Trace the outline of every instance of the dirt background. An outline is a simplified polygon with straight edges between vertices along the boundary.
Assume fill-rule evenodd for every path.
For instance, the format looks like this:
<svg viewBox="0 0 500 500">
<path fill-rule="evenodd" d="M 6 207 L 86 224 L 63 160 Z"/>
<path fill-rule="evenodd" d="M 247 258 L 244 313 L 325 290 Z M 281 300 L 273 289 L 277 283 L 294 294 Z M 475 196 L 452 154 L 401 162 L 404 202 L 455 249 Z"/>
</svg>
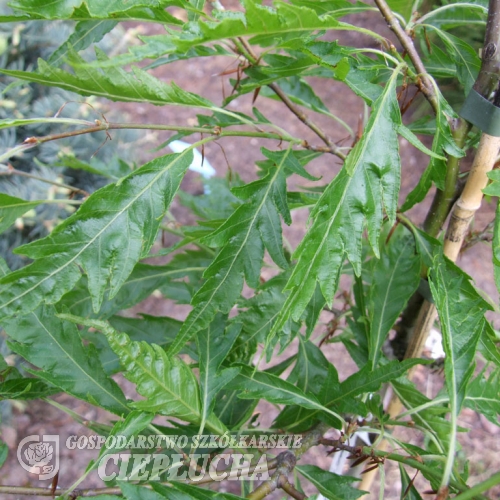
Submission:
<svg viewBox="0 0 500 500">
<path fill-rule="evenodd" d="M 60 434 L 62 444 L 69 435 L 90 435 L 94 433 L 77 423 L 63 412 L 47 403 L 37 401 L 27 404 L 14 402 L 10 419 L 4 420 L 1 437 L 11 449 L 6 464 L 0 471 L 0 485 L 47 486 L 46 482 L 37 482 L 20 467 L 16 459 L 16 447 L 22 438 L 31 434 Z M 482 481 L 499 469 L 500 429 L 469 410 L 465 410 L 460 417 L 460 425 L 470 431 L 459 436 L 462 449 L 459 453 L 460 459 L 467 457 L 470 461 L 471 484 Z M 222 102 L 224 85 L 226 96 L 231 92 L 227 77 L 216 76 L 227 69 L 231 61 L 226 58 L 220 57 L 186 62 L 182 61 L 154 69 L 153 74 L 165 82 L 173 81 L 186 90 L 198 93 L 218 104 Z M 244 138 L 235 138 L 221 142 L 225 155 L 218 145 L 211 143 L 206 146 L 205 155 L 221 177 L 228 171 L 228 164 L 247 182 L 256 178 L 255 160 L 262 159 L 260 147 L 276 148 L 276 142 Z M 121 121 L 186 125 L 196 125 L 195 111 L 174 107 L 159 108 L 142 104 L 109 103 L 107 117 L 112 122 L 117 115 Z M 310 78 L 312 87 L 334 114 L 339 116 L 355 130 L 364 111 L 363 102 L 339 82 Z M 491 251 L 489 245 L 477 244 L 460 257 L 459 264 L 475 279 L 476 283 L 498 303 L 498 295 L 492 277 Z M 264 114 L 294 135 L 305 139 L 314 144 L 320 144 L 319 140 L 279 102 L 259 97 L 257 104 Z M 427 164 L 427 157 L 402 140 L 401 144 L 402 172 L 401 201 L 413 187 Z M 89 460 L 97 456 L 95 451 L 83 450 L 71 451 L 62 446 L 59 485 L 63 488 L 73 483 L 84 470 Z M 183 320 L 188 308 L 176 306 L 165 299 L 152 297 L 133 309 L 135 313 L 144 312 L 149 314 L 171 316 Z M 110 421 L 111 415 L 65 395 L 59 395 L 52 399 L 70 408 L 86 420 Z M 346 378 L 355 369 L 341 344 L 327 344 L 324 353 L 336 366 L 342 378 Z M 308 165 L 309 172 L 328 181 L 339 171 L 340 163 L 334 156 L 325 155 Z M 286 237 L 295 248 L 304 235 L 308 214 L 306 210 L 298 210 L 293 213 L 293 225 L 283 230 Z M 442 386 L 442 374 L 422 367 L 416 377 L 420 386 L 429 397 L 435 395 Z M 161 143 L 169 136 L 166 132 L 148 132 L 143 135 L 136 160 L 147 160 L 153 156 L 147 149 Z M 391 34 L 377 13 L 367 13 L 346 20 L 363 25 L 392 39 Z M 386 468 L 386 489 L 384 498 L 391 500 L 399 498 L 399 473 L 394 465 L 388 464 Z M 311 111 L 310 115 L 336 142 L 346 137 L 346 131 L 333 121 Z M 334 34 L 341 44 L 355 46 L 368 46 L 373 42 L 356 33 L 340 32 Z M 314 463 L 328 469 L 331 459 L 327 457 L 325 448 L 318 447 L 307 454 L 300 463 Z M 480 230 L 494 218 L 494 207 L 486 203 L 476 218 L 473 230 Z M 263 427 L 269 426 L 277 412 L 273 406 L 261 402 L 256 412 L 260 414 L 259 421 Z M 182 184 L 182 189 L 194 194 L 200 194 L 202 187 L 199 176 L 189 171 Z M 232 102 L 229 109 L 251 114 L 252 96 L 243 96 Z M 185 223 L 194 219 L 175 200 L 171 210 L 180 222 Z M 417 224 L 423 221 L 431 196 L 427 201 L 409 213 L 411 219 Z M 95 473 L 91 474 L 79 487 L 87 488 L 104 486 Z M 159 27 L 127 25 L 127 28 L 150 34 L 163 32 Z M 419 435 L 397 430 L 397 436 L 419 445 L 422 441 Z M 419 475 L 416 481 L 421 491 L 429 489 Z M 379 498 L 378 483 L 373 486 L 370 498 Z M 500 488 L 490 492 L 491 498 L 500 498 Z M 328 317 L 322 317 L 318 330 L 324 329 Z M 294 185 L 308 185 L 304 180 L 291 179 Z M 0 498 L 34 498 L 0 494 Z M 123 383 L 126 393 L 132 395 L 132 387 Z M 237 493 L 236 485 L 229 485 L 230 491 Z M 426 104 L 415 102 L 414 109 Z M 469 168 L 466 160 L 461 168 Z M 276 493 L 272 498 L 281 498 Z M 278 363 L 281 357 L 272 361 Z"/>
</svg>

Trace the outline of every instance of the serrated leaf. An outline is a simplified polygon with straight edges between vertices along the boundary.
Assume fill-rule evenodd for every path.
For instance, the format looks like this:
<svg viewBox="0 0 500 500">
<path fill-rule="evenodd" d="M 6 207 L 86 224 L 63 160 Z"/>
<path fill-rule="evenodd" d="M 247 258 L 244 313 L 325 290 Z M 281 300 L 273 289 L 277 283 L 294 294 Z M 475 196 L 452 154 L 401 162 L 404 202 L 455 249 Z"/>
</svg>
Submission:
<svg viewBox="0 0 500 500">
<path fill-rule="evenodd" d="M 441 160 L 447 160 L 444 156 L 438 154 L 431 150 L 427 148 L 409 128 L 404 125 L 399 125 L 398 130 L 399 134 L 411 144 L 422 152 L 434 158 Z"/>
<path fill-rule="evenodd" d="M 315 220 L 293 256 L 298 260 L 286 288 L 290 291 L 282 312 L 271 333 L 270 337 L 279 331 L 290 316 L 295 320 L 299 319 L 312 296 L 318 282 L 327 303 L 331 303 L 338 284 L 338 276 L 345 257 L 349 259 L 358 275 L 361 270 L 361 241 L 363 232 L 367 226 L 369 240 L 377 255 L 384 207 L 390 220 L 394 222 L 400 181 L 400 165 L 399 150 L 396 127 L 402 122 L 395 91 L 400 65 L 387 83 L 382 95 L 376 102 L 361 139 L 349 154 L 341 171 L 326 189 L 311 214 Z"/>
<path fill-rule="evenodd" d="M 380 259 L 374 263 L 368 304 L 370 324 L 369 338 L 369 357 L 372 369 L 376 367 L 381 355 L 381 350 L 388 334 L 410 298 L 417 289 L 420 282 L 420 257 L 416 254 L 414 237 L 404 227 L 399 227 L 391 236 L 390 240 L 383 248 Z"/>
<path fill-rule="evenodd" d="M 436 90 L 438 106 L 436 114 L 436 129 L 434 136 L 432 147 L 433 152 L 440 156 L 444 153 L 457 158 L 463 157 L 465 153 L 455 142 L 448 119 L 457 118 L 457 115 L 441 94 L 440 92 Z M 410 193 L 400 209 L 401 212 L 405 212 L 425 198 L 433 182 L 435 183 L 438 189 L 444 190 L 447 167 L 447 162 L 432 156 L 429 165 L 421 177 L 416 187 Z"/>
<path fill-rule="evenodd" d="M 330 76 L 347 84 L 354 93 L 364 99 L 369 105 L 373 105 L 374 101 L 382 94 L 382 88 L 376 82 L 381 65 L 379 61 L 370 59 L 365 56 L 360 54 L 356 49 L 339 45 L 335 42 L 315 41 L 304 45 L 302 41 L 301 46 L 297 48 L 303 51 L 319 65 L 330 70 Z"/>
<path fill-rule="evenodd" d="M 481 65 L 481 61 L 476 52 L 467 42 L 449 33 L 434 27 L 433 29 L 443 42 L 447 50 L 454 61 L 456 66 L 457 77 L 464 89 L 465 97 L 469 94 L 470 90 L 475 82 Z"/>
<path fill-rule="evenodd" d="M 41 0 L 19 0 L 9 3 L 12 8 L 20 11 L 37 14 L 46 18 L 70 18 L 76 9 L 85 6 L 93 17 L 106 17 L 113 13 L 125 11 L 139 7 L 159 7 L 173 2 L 167 2 L 164 0 L 129 0 L 125 3 L 121 0 L 60 0 L 48 3 Z"/>
<path fill-rule="evenodd" d="M 99 311 L 95 314 L 92 308 L 92 301 L 88 289 L 87 279 L 83 277 L 73 290 L 64 295 L 58 305 L 66 307 L 68 311 L 77 316 L 107 319 L 113 315 L 138 303 L 150 296 L 155 290 L 160 289 L 165 295 L 169 297 L 170 286 L 175 280 L 187 277 L 189 282 L 181 281 L 187 293 L 188 285 L 195 286 L 201 279 L 201 275 L 210 262 L 211 256 L 208 252 L 188 250 L 184 253 L 177 254 L 168 265 L 156 266 L 140 263 L 136 264 L 132 272 L 114 297 L 110 298 L 111 287 L 108 285 L 105 290 L 103 302 Z M 178 290 L 176 296 L 171 298 L 180 299 Z"/>
<path fill-rule="evenodd" d="M 495 283 L 497 288 L 500 292 L 500 204 L 497 200 L 497 204 L 494 223 L 492 246 L 493 255 L 494 275 Z M 483 189 L 484 194 L 492 196 L 500 196 L 500 172 L 497 170 L 493 170 L 487 174 L 489 179 L 492 181 L 487 187 Z"/>
<path fill-rule="evenodd" d="M 124 376 L 136 385 L 137 392 L 147 399 L 135 402 L 131 405 L 140 410 L 178 418 L 197 425 L 201 424 L 202 412 L 198 382 L 189 366 L 180 359 L 174 356 L 170 356 L 159 346 L 155 344 L 149 345 L 146 341 L 134 342 L 125 334 L 119 333 L 107 323 L 103 321 L 81 318 L 61 313 L 60 317 L 86 326 L 96 328 L 105 334 L 112 349 L 117 354 L 124 369 Z M 212 414 L 207 418 L 206 425 L 212 432 L 223 435 L 226 429 L 220 421 Z"/>
<path fill-rule="evenodd" d="M 349 407 L 357 396 L 379 390 L 382 384 L 397 379 L 413 366 L 423 361 L 415 359 L 400 361 L 392 361 L 371 371 L 370 366 L 366 365 L 360 370 L 349 377 L 341 383 L 338 383 L 338 374 L 336 377 L 333 365 L 329 367 L 333 377 L 329 376 L 330 380 L 328 386 L 323 388 L 319 399 L 324 406 L 330 408 L 343 410 L 343 405 Z M 288 426 L 289 430 L 303 425 L 304 418 L 303 418 Z M 319 417 L 319 412 L 315 410 L 307 418 L 312 416 Z"/>
<path fill-rule="evenodd" d="M 67 60 L 74 66 L 74 74 L 54 67 L 39 58 L 37 72 L 29 72 L 13 70 L 0 69 L 0 73 L 23 80 L 60 88 L 86 96 L 100 96 L 114 101 L 133 102 L 142 102 L 157 105 L 173 104 L 208 109 L 218 109 L 209 101 L 201 97 L 183 90 L 174 84 L 168 85 L 150 75 L 146 72 L 136 67 L 132 68 L 133 74 L 118 68 L 109 68 L 105 71 L 88 67 L 83 59 L 72 50 L 69 50 Z M 96 49 L 98 57 L 106 61 L 106 56 Z"/>
<path fill-rule="evenodd" d="M 486 326 L 481 337 L 480 342 L 478 347 L 480 351 L 487 360 L 493 362 L 500 369 L 500 349 L 498 345 L 498 340 L 496 337 L 495 332 L 490 324 L 491 323 L 486 322 Z"/>
<path fill-rule="evenodd" d="M 249 286 L 256 288 L 259 284 L 261 267 L 265 248 L 273 260 L 282 268 L 289 267 L 283 252 L 280 213 L 286 223 L 291 221 L 288 206 L 286 202 L 286 177 L 292 173 L 297 173 L 305 177 L 309 176 L 290 148 L 285 151 L 277 152 L 270 151 L 263 148 L 262 152 L 272 163 L 262 179 L 232 190 L 240 199 L 249 200 L 238 207 L 230 217 L 211 234 L 201 240 L 204 243 L 222 248 L 204 274 L 206 281 L 192 300 L 193 309 L 186 319 L 178 337 L 169 350 L 173 354 L 179 352 L 185 342 L 197 332 L 206 327 L 217 312 L 228 313 L 239 297 L 243 286 L 244 277 Z"/>
<path fill-rule="evenodd" d="M 111 316 L 108 320 L 111 325 L 118 331 L 125 333 L 134 341 L 145 341 L 150 344 L 153 343 L 165 348 L 173 341 L 181 326 L 182 322 L 169 317 L 159 317 L 142 314 L 140 318 L 130 318 L 119 316 Z M 113 352 L 104 336 L 97 332 L 87 331 L 82 333 L 83 338 L 93 343 L 97 348 L 99 359 L 106 373 L 111 374 L 118 372 L 121 368 L 118 356 Z"/>
<path fill-rule="evenodd" d="M 300 474 L 310 481 L 324 497 L 330 500 L 355 500 L 368 493 L 351 486 L 359 480 L 358 478 L 339 475 L 322 469 L 313 465 L 302 465 L 296 467 Z"/>
<path fill-rule="evenodd" d="M 241 330 L 241 323 L 232 323 L 226 328 L 226 319 L 222 315 L 218 315 L 208 328 L 198 333 L 196 339 L 199 355 L 200 382 L 202 414 L 199 433 L 202 434 L 208 414 L 212 413 L 217 393 L 238 374 L 239 370 L 236 368 L 226 368 L 220 371 L 220 366 L 226 357 Z"/>
<path fill-rule="evenodd" d="M 0 233 L 4 232 L 7 229 L 14 223 L 16 219 L 23 216 L 27 212 L 33 208 L 37 207 L 42 202 L 38 201 L 27 201 L 0 192 Z"/>
<path fill-rule="evenodd" d="M 235 38 L 241 36 L 252 36 L 251 43 L 259 43 L 265 46 L 269 44 L 268 38 L 270 33 L 273 39 L 283 36 L 293 36 L 304 32 L 328 29 L 358 31 L 369 35 L 378 40 L 383 39 L 379 35 L 367 29 L 354 26 L 337 20 L 334 11 L 324 14 L 319 14 L 311 8 L 300 5 L 295 5 L 281 1 L 275 1 L 272 8 L 261 4 L 259 0 L 242 0 L 245 11 L 227 9 L 216 13 L 216 20 L 207 21 L 203 20 L 185 24 L 183 32 L 142 38 L 146 45 L 131 48 L 129 54 L 116 58 L 116 62 L 111 61 L 111 64 L 126 64 L 146 58 L 155 59 L 169 53 L 184 53 L 196 46 L 230 38 Z M 337 14 L 344 15 L 344 11 Z"/>
<path fill-rule="evenodd" d="M 434 26 L 446 30 L 463 25 L 472 28 L 473 25 L 484 25 L 486 21 L 488 10 L 487 5 L 481 5 L 480 2 L 476 3 L 470 2 L 455 2 L 441 5 L 437 8 L 428 12 L 425 16 L 425 24 Z"/>
<path fill-rule="evenodd" d="M 436 307 L 438 311 L 443 337 L 443 347 L 446 353 L 445 364 L 446 385 L 452 406 L 452 410 L 457 416 L 465 397 L 467 385 L 474 371 L 474 361 L 476 348 L 485 326 L 484 313 L 491 308 L 486 301 L 480 296 L 470 282 L 470 278 L 460 269 L 448 260 L 438 255 L 435 259 L 431 271 L 429 283 Z"/>
<path fill-rule="evenodd" d="M 449 398 L 436 398 L 432 401 L 419 391 L 412 382 L 406 378 L 402 377 L 397 380 L 393 380 L 391 384 L 395 393 L 406 408 L 412 411 L 412 419 L 418 425 L 432 434 L 437 436 L 443 443 L 449 442 L 451 430 L 450 422 L 445 418 L 449 410 L 448 404 Z M 445 448 L 441 447 L 438 452 L 442 453 Z"/>
<path fill-rule="evenodd" d="M 138 411 L 131 411 L 124 419 L 115 423 L 108 436 L 123 436 L 127 438 L 136 436 L 150 425 L 155 416 L 154 414 Z M 103 458 L 104 456 L 124 448 L 116 440 L 113 447 L 107 445 L 106 441 L 99 454 L 99 460 Z M 108 442 L 113 443 L 113 439 Z"/>
<path fill-rule="evenodd" d="M 431 269 L 429 283 L 439 317 L 443 342 L 443 348 L 446 354 L 444 366 L 446 387 L 450 401 L 451 424 L 450 441 L 448 448 L 444 474 L 445 480 L 450 474 L 454 463 L 456 446 L 456 434 L 458 430 L 457 418 L 464 402 L 468 383 L 474 372 L 476 348 L 485 326 L 486 320 L 483 315 L 490 307 L 477 292 L 470 282 L 468 277 L 464 272 L 443 256 L 438 254 Z"/>
<path fill-rule="evenodd" d="M 98 360 L 95 348 L 91 345 L 84 347 L 76 326 L 62 320 L 56 317 L 54 308 L 50 306 L 43 306 L 27 315 L 2 321 L 2 325 L 8 334 L 15 342 L 9 342 L 10 348 L 43 371 L 35 371 L 36 376 L 80 399 L 100 406 L 118 415 L 127 414 L 129 410 L 124 395 L 116 383 L 105 374 Z"/>
<path fill-rule="evenodd" d="M 30 378 L 20 377 L 0 382 L 0 400 L 16 399 L 19 400 L 26 400 L 44 398 L 59 392 L 61 391 L 35 378 Z"/>
<path fill-rule="evenodd" d="M 166 212 L 192 159 L 192 153 L 187 151 L 179 154 L 168 155 L 155 159 L 123 179 L 117 185 L 108 185 L 92 194 L 76 213 L 59 225 L 49 236 L 17 249 L 17 253 L 21 253 L 35 260 L 35 262 L 2 278 L 0 296 L 0 317 L 7 317 L 20 312 L 24 314 L 36 308 L 41 302 L 52 303 L 59 301 L 63 294 L 72 289 L 81 276 L 80 266 L 86 274 L 94 312 L 99 312 L 106 288 L 109 283 L 109 297 L 113 298 L 129 276 L 138 260 L 146 256 L 154 242 L 163 216 Z"/>
<path fill-rule="evenodd" d="M 475 379 L 471 381 L 467 388 L 467 394 L 464 402 L 465 406 L 474 410 L 479 414 L 484 416 L 491 422 L 500 427 L 499 417 L 500 413 L 500 372 L 497 370 L 487 378 L 482 374 L 478 375 Z"/>
<path fill-rule="evenodd" d="M 312 343 L 299 336 L 299 345 L 297 361 L 287 380 L 289 382 L 294 384 L 306 394 L 311 394 L 318 397 L 325 380 L 328 374 L 328 368 L 330 364 L 318 347 Z M 310 413 L 308 410 L 302 407 L 288 406 L 279 414 L 273 425 L 277 428 L 287 428 L 290 423 L 298 420 Z"/>
<path fill-rule="evenodd" d="M 238 397 L 242 399 L 263 399 L 276 404 L 295 405 L 325 413 L 337 421 L 337 427 L 341 425 L 343 421 L 342 417 L 325 406 L 321 405 L 313 394 L 305 393 L 301 390 L 288 382 L 276 376 L 269 373 L 258 371 L 254 372 L 250 366 L 244 365 L 237 365 L 241 370 L 239 374 L 228 385 L 229 388 L 239 390 Z"/>
<path fill-rule="evenodd" d="M 55 51 L 51 55 L 46 62 L 55 68 L 64 63 L 68 52 L 72 49 L 78 52 L 85 49 L 94 43 L 98 42 L 117 25 L 116 21 L 103 20 L 101 21 L 84 21 L 77 23 L 74 30 L 66 41 Z"/>
</svg>

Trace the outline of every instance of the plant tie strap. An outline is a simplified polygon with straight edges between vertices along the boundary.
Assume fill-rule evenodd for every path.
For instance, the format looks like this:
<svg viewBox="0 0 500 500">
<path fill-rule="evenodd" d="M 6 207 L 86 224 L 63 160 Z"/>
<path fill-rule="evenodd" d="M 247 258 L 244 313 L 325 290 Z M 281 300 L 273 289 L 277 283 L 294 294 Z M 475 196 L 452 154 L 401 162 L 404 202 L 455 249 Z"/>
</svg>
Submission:
<svg viewBox="0 0 500 500">
<path fill-rule="evenodd" d="M 483 132 L 491 136 L 500 137 L 500 108 L 496 106 L 473 89 L 472 88 L 464 103 L 460 112 L 460 116 L 478 128 Z"/>
</svg>

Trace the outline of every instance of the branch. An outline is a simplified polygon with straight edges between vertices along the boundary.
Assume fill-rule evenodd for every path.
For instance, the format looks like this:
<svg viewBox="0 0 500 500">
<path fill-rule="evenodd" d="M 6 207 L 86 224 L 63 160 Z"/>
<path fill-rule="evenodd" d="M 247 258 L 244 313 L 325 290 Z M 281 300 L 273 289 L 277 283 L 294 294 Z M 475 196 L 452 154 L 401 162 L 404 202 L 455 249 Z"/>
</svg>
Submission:
<svg viewBox="0 0 500 500">
<path fill-rule="evenodd" d="M 345 160 L 346 156 L 333 142 L 322 129 L 309 118 L 308 115 L 295 105 L 275 82 L 266 85 L 272 89 L 286 106 L 294 115 L 320 138 L 327 146 L 326 151 L 338 156 L 340 159 Z M 238 38 L 236 42 L 239 50 L 249 61 L 253 65 L 257 64 L 259 60 L 246 40 L 242 38 Z"/>
<path fill-rule="evenodd" d="M 5 161 L 18 154 L 47 142 L 80 135 L 104 131 L 129 129 L 140 130 L 158 130 L 182 132 L 188 134 L 197 133 L 211 135 L 214 140 L 225 137 L 249 137 L 276 140 L 282 142 L 284 141 L 295 144 L 305 149 L 327 153 L 331 153 L 342 158 L 346 158 L 344 154 L 340 152 L 338 147 L 335 154 L 329 147 L 324 147 L 311 145 L 305 140 L 291 136 L 288 134 L 285 135 L 274 132 L 258 132 L 243 130 L 225 130 L 217 126 L 212 128 L 200 127 L 185 127 L 173 125 L 128 123 L 118 123 L 102 122 L 96 119 L 96 125 L 82 129 L 63 133 L 29 137 L 21 144 L 11 149 L 0 155 L 0 165 Z"/>
<path fill-rule="evenodd" d="M 437 114 L 439 108 L 437 98 L 434 87 L 410 36 L 404 30 L 401 26 L 398 20 L 385 0 L 375 0 L 376 5 L 389 26 L 396 36 L 412 62 L 420 78 L 416 83 Z M 490 0 L 493 2 L 496 0 Z"/>
<path fill-rule="evenodd" d="M 262 483 L 251 493 L 246 497 L 251 500 L 261 500 L 274 491 L 282 486 L 285 482 L 288 483 L 287 477 L 292 471 L 296 464 L 297 460 L 295 454 L 291 451 L 286 451 L 281 453 L 277 457 L 278 461 L 278 465 L 273 475 L 267 480 Z"/>
<path fill-rule="evenodd" d="M 253 500 L 261 500 L 266 496 L 278 488 L 282 488 L 295 498 L 302 500 L 307 497 L 293 496 L 298 494 L 301 495 L 288 481 L 287 476 L 290 474 L 299 458 L 310 448 L 322 443 L 323 435 L 330 429 L 325 423 L 321 423 L 303 436 L 302 445 L 298 448 L 280 453 L 277 457 L 277 467 L 275 473 L 266 481 L 261 484 L 251 493 L 246 498 Z"/>
<path fill-rule="evenodd" d="M 433 466 L 427 466 L 424 461 L 425 457 L 416 456 L 418 457 L 406 456 L 367 446 L 351 446 L 343 442 L 343 439 L 336 440 L 324 438 L 320 440 L 320 444 L 333 447 L 330 453 L 338 451 L 347 451 L 351 453 L 350 459 L 358 461 L 366 456 L 367 459 L 375 457 L 386 460 L 394 461 L 411 467 L 424 473 L 427 477 L 431 477 L 437 480 L 441 478 L 440 470 Z M 451 480 L 450 484 L 453 488 L 462 493 L 472 490 L 459 481 Z M 488 500 L 486 497 L 476 494 L 475 500 Z"/>
</svg>

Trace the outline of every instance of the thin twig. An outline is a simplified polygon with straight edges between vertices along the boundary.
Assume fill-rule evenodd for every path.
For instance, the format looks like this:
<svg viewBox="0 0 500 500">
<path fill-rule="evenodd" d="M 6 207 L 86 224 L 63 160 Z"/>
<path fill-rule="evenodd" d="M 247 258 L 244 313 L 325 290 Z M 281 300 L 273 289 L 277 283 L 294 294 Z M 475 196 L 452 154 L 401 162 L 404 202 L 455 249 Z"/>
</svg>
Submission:
<svg viewBox="0 0 500 500">
<path fill-rule="evenodd" d="M 375 0 L 376 5 L 389 26 L 400 42 L 403 48 L 408 55 L 414 66 L 418 74 L 419 78 L 416 83 L 437 114 L 439 106 L 436 94 L 433 85 L 422 61 L 417 51 L 411 38 L 401 26 L 398 20 L 385 0 Z"/>
<path fill-rule="evenodd" d="M 217 126 L 213 128 L 199 127 L 185 127 L 173 125 L 129 123 L 104 123 L 97 120 L 97 125 L 83 129 L 56 134 L 52 134 L 45 136 L 35 136 L 27 138 L 23 143 L 11 149 L 0 155 L 0 165 L 5 161 L 18 154 L 47 142 L 80 135 L 104 131 L 129 129 L 136 130 L 154 130 L 173 131 L 189 133 L 198 133 L 209 134 L 215 139 L 226 137 L 246 137 L 268 139 L 289 142 L 309 150 L 336 154 L 329 148 L 311 145 L 307 141 L 285 134 L 281 134 L 274 132 L 257 132 L 242 130 L 224 130 Z M 339 153 L 344 157 L 343 153 Z"/>
<path fill-rule="evenodd" d="M 308 115 L 295 105 L 275 82 L 266 85 L 272 89 L 291 112 L 303 123 L 311 130 L 327 145 L 326 152 L 329 152 L 344 160 L 346 157 L 322 129 L 309 118 Z M 243 47 L 245 57 L 253 64 L 257 64 L 259 59 L 258 58 L 246 40 L 240 37 L 238 40 L 241 45 L 239 48 Z"/>
</svg>

